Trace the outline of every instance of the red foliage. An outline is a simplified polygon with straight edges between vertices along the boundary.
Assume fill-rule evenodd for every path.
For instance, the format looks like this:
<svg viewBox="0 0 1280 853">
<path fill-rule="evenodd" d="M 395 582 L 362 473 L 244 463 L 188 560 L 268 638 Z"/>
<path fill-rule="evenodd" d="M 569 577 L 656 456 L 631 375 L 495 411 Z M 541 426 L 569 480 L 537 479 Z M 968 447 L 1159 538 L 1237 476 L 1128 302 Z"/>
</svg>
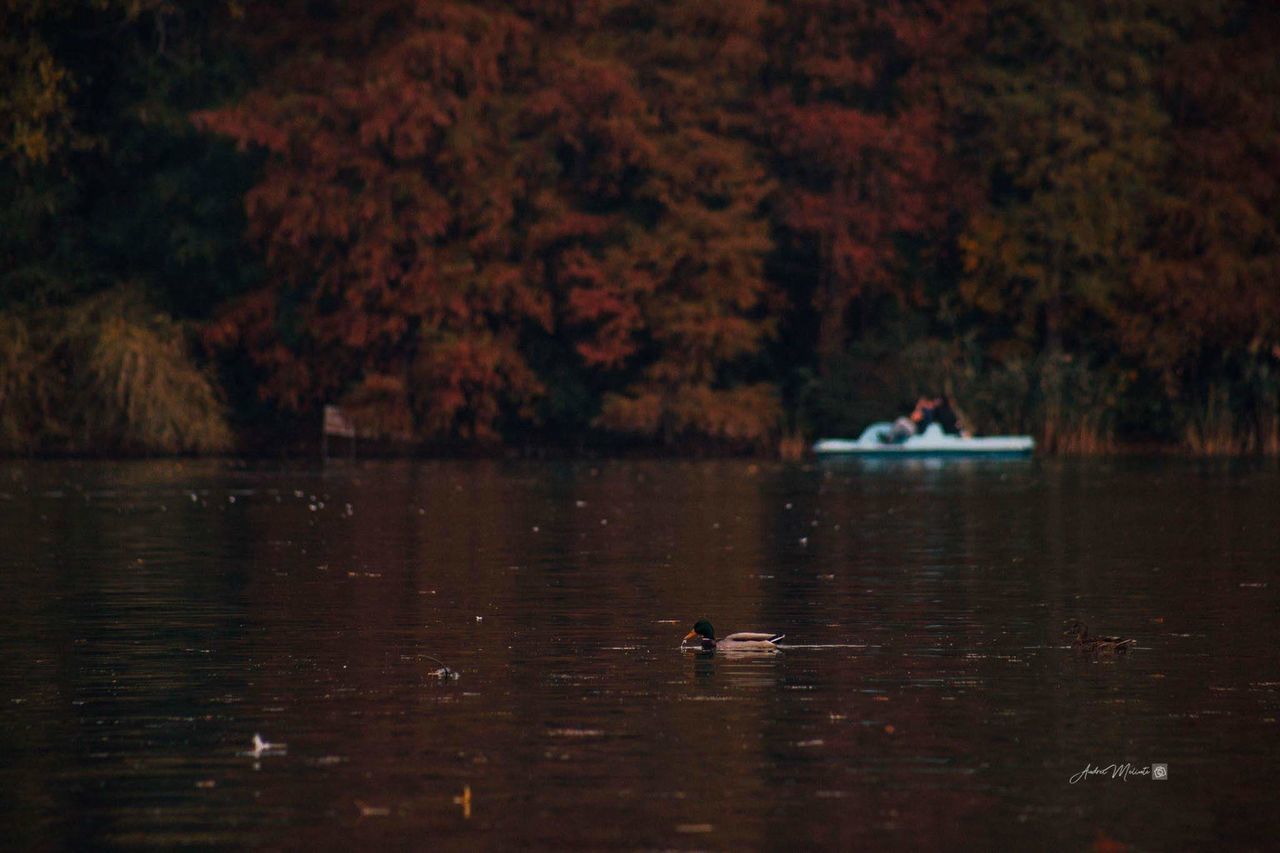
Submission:
<svg viewBox="0 0 1280 853">
<path fill-rule="evenodd" d="M 729 415 L 701 419 L 670 414 L 694 397 L 753 406 L 752 418 L 777 421 L 767 393 L 736 395 L 726 370 L 759 350 L 773 321 L 766 317 L 763 259 L 769 245 L 761 203 L 770 185 L 752 147 L 727 129 L 748 124 L 700 84 L 705 47 L 715 48 L 719 86 L 751 62 L 755 12 L 702 10 L 688 1 L 663 7 L 659 28 L 630 45 L 626 26 L 590 47 L 587 35 L 615 14 L 650 14 L 644 2 L 602 2 L 580 6 L 523 0 L 520 16 L 486 4 L 382 1 L 330 11 L 297 1 L 257 11 L 251 36 L 264 58 L 283 52 L 262 85 L 239 103 L 196 116 L 198 124 L 268 153 L 263 180 L 246 198 L 252 235 L 264 247 L 273 280 L 217 320 L 206 333 L 212 345 L 245 348 L 262 371 L 262 395 L 295 410 L 367 386 L 370 377 L 401 377 L 421 430 L 464 438 L 491 438 L 505 416 L 532 418 L 531 404 L 544 389 L 525 355 L 525 335 L 532 328 L 571 334 L 582 367 L 608 395 L 600 426 L 657 435 L 649 417 L 626 417 L 619 400 L 655 396 L 669 420 L 737 442 L 749 433 Z M 747 440 L 766 441 L 773 426 L 756 428 Z"/>
<path fill-rule="evenodd" d="M 948 143 L 938 99 L 930 89 L 936 72 L 953 56 L 973 3 L 910 2 L 875 3 L 846 0 L 806 0 L 777 11 L 772 42 L 785 86 L 776 88 L 765 102 L 764 114 L 775 148 L 783 158 L 786 180 L 782 216 L 791 230 L 815 242 L 822 266 L 822 281 L 813 297 L 821 319 L 819 352 L 831 356 L 845 344 L 849 306 L 857 299 L 884 294 L 907 302 L 911 283 L 898 267 L 898 238 L 924 236 L 941 225 L 950 211 L 955 181 L 945 168 Z"/>
<path fill-rule="evenodd" d="M 527 114 L 562 167 L 539 204 L 538 222 L 530 231 L 529 253 L 539 259 L 550 291 L 561 299 L 561 329 L 572 332 L 582 362 L 610 377 L 597 426 L 670 440 L 700 434 L 739 445 L 766 444 L 776 431 L 779 409 L 772 388 L 732 388 L 726 371 L 760 350 L 775 321 L 767 315 L 771 291 L 763 276 L 763 257 L 770 247 L 761 205 L 771 185 L 753 147 L 742 136 L 749 101 L 728 96 L 732 80 L 750 80 L 741 67 L 751 61 L 755 19 L 745 7 L 710 8 L 689 1 L 663 5 L 651 32 L 606 32 L 603 37 L 623 46 L 602 58 L 575 47 L 561 51 L 545 72 L 546 87 L 529 99 Z M 647 4 L 619 2 L 612 11 L 649 12 Z"/>
<path fill-rule="evenodd" d="M 339 394 L 366 373 L 414 377 L 410 394 L 432 431 L 457 429 L 467 437 L 489 434 L 504 405 L 525 406 L 540 388 L 507 335 L 494 335 L 494 325 L 551 324 L 547 295 L 526 286 L 512 236 L 522 182 L 511 173 L 506 140 L 495 133 L 495 116 L 504 112 L 508 83 L 528 65 L 528 25 L 519 18 L 459 3 L 379 2 L 323 20 L 309 16 L 303 3 L 259 11 L 260 19 L 250 24 L 263 48 L 279 48 L 291 33 L 305 34 L 298 47 L 272 70 L 265 85 L 234 106 L 197 115 L 197 124 L 270 152 L 263 179 L 246 198 L 252 236 L 263 245 L 273 277 L 270 286 L 233 307 L 208 333 L 213 344 L 245 346 L 263 372 L 262 394 L 289 408 L 306 408 Z M 464 417 L 459 398 L 471 406 Z"/>
</svg>

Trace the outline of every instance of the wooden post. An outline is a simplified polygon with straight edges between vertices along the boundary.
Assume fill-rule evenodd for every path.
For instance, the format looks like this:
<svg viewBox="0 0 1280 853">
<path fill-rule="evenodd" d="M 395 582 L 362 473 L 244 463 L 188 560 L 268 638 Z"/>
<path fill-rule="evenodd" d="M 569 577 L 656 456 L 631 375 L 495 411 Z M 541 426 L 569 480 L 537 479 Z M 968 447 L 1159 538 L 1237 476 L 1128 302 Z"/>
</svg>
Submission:
<svg viewBox="0 0 1280 853">
<path fill-rule="evenodd" d="M 350 458 L 355 459 L 356 428 L 352 422 L 337 405 L 325 405 L 323 412 L 322 435 L 322 457 L 325 462 L 328 458 L 327 445 L 328 436 L 332 435 L 349 438 L 350 442 Z"/>
</svg>

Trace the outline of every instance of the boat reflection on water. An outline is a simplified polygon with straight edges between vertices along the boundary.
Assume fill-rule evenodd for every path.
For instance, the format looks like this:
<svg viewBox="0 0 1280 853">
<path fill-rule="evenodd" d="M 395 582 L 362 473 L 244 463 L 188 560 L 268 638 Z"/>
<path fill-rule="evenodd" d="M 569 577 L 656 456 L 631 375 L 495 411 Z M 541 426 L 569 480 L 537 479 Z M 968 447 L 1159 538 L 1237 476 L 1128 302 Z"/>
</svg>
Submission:
<svg viewBox="0 0 1280 853">
<path fill-rule="evenodd" d="M 1033 466 L 1034 458 L 1027 454 L 992 454 L 970 455 L 953 453 L 936 455 L 920 454 L 876 455 L 825 455 L 818 457 L 818 464 L 825 470 L 838 471 L 842 470 L 881 471 L 898 473 L 941 472 L 968 472 L 989 471 L 996 468 L 1026 470 Z"/>
</svg>

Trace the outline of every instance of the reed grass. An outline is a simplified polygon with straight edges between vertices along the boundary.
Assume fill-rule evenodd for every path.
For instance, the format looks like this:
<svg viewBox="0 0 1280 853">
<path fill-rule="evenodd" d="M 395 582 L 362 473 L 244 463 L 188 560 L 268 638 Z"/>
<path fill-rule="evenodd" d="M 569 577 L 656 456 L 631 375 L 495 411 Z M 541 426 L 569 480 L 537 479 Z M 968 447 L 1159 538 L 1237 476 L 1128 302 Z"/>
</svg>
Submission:
<svg viewBox="0 0 1280 853">
<path fill-rule="evenodd" d="M 1262 396 L 1258 419 L 1258 443 L 1260 452 L 1269 456 L 1275 456 L 1280 455 L 1280 388 L 1273 384 Z"/>
<path fill-rule="evenodd" d="M 796 429 L 783 432 L 778 441 L 778 457 L 785 461 L 797 461 L 803 458 L 808 448 L 808 441 L 803 431 Z"/>
<path fill-rule="evenodd" d="M 191 364 L 183 349 L 181 333 L 166 320 L 157 319 L 145 325 L 122 317 L 104 317 L 93 331 L 78 377 L 84 392 L 86 440 L 89 445 L 115 443 L 127 450 L 168 453 L 185 452 L 220 452 L 231 448 L 231 435 L 213 387 L 208 378 Z"/>
<path fill-rule="evenodd" d="M 1068 354 L 1054 354 L 1040 359 L 1038 374 L 1038 392 L 1040 400 L 1040 427 L 1041 445 L 1047 450 L 1064 454 L 1098 454 L 1112 452 L 1115 448 L 1115 415 L 1126 390 L 1123 372 L 1115 369 L 1098 369 Z"/>
<path fill-rule="evenodd" d="M 33 341 L 30 325 L 21 317 L 8 313 L 0 313 L 0 452 L 13 453 L 26 453 L 35 449 L 34 443 L 36 427 L 46 419 L 51 408 L 50 390 L 45 373 L 45 359 Z"/>
<path fill-rule="evenodd" d="M 963 342 L 950 346 L 935 342 L 919 342 L 903 352 L 904 384 L 911 396 L 946 392 L 964 427 L 978 434 L 1033 434 L 1042 450 L 1055 453 L 1088 455 L 1113 452 L 1117 446 L 1115 425 L 1130 376 L 1112 365 L 1096 366 L 1069 353 L 1012 356 L 997 362 L 979 356 L 978 349 Z"/>
<path fill-rule="evenodd" d="M 1200 401 L 1190 410 L 1184 430 L 1184 444 L 1192 453 L 1205 456 L 1217 456 L 1238 455 L 1247 451 L 1248 445 L 1247 437 L 1239 430 L 1236 416 L 1229 409 L 1229 392 L 1220 384 L 1210 388 Z"/>
<path fill-rule="evenodd" d="M 149 309 L 140 289 L 124 285 L 65 308 L 51 309 L 26 317 L 7 315 L 0 319 L 0 448 L 9 452 L 99 452 L 104 450 L 147 453 L 222 452 L 232 447 L 232 435 L 214 381 L 191 361 L 184 328 L 170 318 Z"/>
<path fill-rule="evenodd" d="M 1232 384 L 1222 381 L 1214 383 L 1189 407 L 1182 441 L 1191 453 L 1207 456 L 1234 456 L 1250 454 L 1280 455 L 1280 384 L 1265 365 L 1247 371 L 1243 380 Z"/>
</svg>

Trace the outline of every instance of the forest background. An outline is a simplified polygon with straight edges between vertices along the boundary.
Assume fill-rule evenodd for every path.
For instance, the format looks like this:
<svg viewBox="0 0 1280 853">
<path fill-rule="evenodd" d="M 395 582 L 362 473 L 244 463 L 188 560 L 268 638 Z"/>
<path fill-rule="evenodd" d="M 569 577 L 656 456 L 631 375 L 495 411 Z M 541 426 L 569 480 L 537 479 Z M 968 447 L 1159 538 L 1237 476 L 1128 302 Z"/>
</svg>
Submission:
<svg viewBox="0 0 1280 853">
<path fill-rule="evenodd" d="M 1099 452 L 1129 446 L 1181 448 L 1196 453 L 1280 453 L 1280 6 L 1261 0 L 437 0 L 280 0 L 0 0 L 0 453 L 149 453 L 255 451 L 317 441 L 321 406 L 343 404 L 363 431 L 420 451 L 546 447 L 797 454 L 816 435 L 850 435 L 923 393 L 947 393 L 978 432 L 1033 433 L 1050 452 Z"/>
</svg>

